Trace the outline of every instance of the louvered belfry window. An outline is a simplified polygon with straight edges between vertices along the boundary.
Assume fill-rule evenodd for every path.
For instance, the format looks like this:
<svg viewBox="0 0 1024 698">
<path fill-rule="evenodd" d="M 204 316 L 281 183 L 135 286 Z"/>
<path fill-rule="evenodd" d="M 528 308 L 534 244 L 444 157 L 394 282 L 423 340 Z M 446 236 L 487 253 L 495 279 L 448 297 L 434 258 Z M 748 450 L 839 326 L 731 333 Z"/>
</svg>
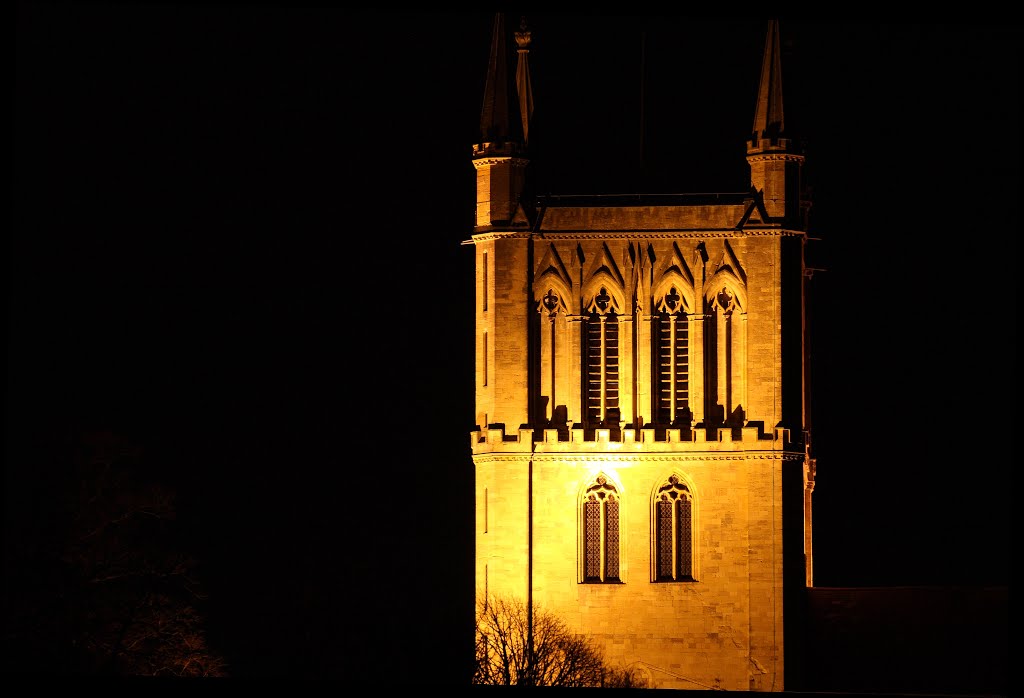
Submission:
<svg viewBox="0 0 1024 698">
<path fill-rule="evenodd" d="M 599 476 L 591 487 L 586 492 L 583 505 L 583 572 L 584 582 L 593 583 L 620 581 L 619 550 L 619 503 L 617 490 L 603 476 Z"/>
<path fill-rule="evenodd" d="M 655 504 L 656 528 L 655 554 L 656 560 L 656 572 L 655 576 L 657 581 L 693 581 L 692 514 L 692 498 L 690 492 L 677 476 L 672 476 L 659 490 Z"/>
<path fill-rule="evenodd" d="M 591 425 L 603 424 L 614 413 L 618 413 L 619 401 L 619 327 L 618 316 L 611 307 L 611 296 L 602 287 L 593 302 L 592 309 L 587 316 L 585 343 L 585 361 L 586 371 L 585 402 L 587 423 Z"/>
<path fill-rule="evenodd" d="M 687 413 L 689 398 L 688 390 L 689 386 L 688 364 L 689 360 L 688 323 L 678 291 L 673 286 L 657 305 L 658 313 L 654 316 L 655 330 L 653 334 L 655 362 L 655 424 L 673 424 Z"/>
</svg>

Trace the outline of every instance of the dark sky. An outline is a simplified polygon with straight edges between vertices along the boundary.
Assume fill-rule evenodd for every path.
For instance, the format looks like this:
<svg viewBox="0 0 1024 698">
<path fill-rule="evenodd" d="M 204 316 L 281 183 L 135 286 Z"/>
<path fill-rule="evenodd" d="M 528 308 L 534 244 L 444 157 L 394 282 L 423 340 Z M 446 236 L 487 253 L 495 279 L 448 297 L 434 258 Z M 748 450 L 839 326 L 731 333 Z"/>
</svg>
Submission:
<svg viewBox="0 0 1024 698">
<path fill-rule="evenodd" d="M 22 481 L 38 445 L 60 430 L 104 427 L 130 434 L 170 464 L 211 592 L 214 634 L 239 676 L 291 678 L 395 671 L 409 678 L 461 676 L 472 643 L 472 247 L 474 176 L 469 153 L 476 138 L 493 14 L 350 12 L 319 5 L 257 4 L 18 3 L 16 27 L 8 334 L 7 484 Z M 1016 272 L 1020 176 L 1019 24 L 834 22 L 781 20 L 786 129 L 807 141 L 806 182 L 812 186 L 813 334 L 816 582 L 820 586 L 1008 584 L 1009 447 L 1018 429 L 1010 401 L 1016 382 Z M 531 175 L 540 193 L 742 191 L 748 182 L 742 144 L 751 127 L 767 19 L 528 15 L 535 39 L 530 58 L 536 100 Z"/>
</svg>

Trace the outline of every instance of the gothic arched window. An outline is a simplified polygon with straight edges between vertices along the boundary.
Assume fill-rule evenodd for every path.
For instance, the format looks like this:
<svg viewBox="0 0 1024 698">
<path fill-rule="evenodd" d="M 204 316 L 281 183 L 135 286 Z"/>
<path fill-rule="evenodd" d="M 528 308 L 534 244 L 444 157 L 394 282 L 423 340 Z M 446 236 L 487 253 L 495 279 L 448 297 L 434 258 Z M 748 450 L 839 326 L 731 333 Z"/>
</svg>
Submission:
<svg viewBox="0 0 1024 698">
<path fill-rule="evenodd" d="M 654 406 L 654 422 L 658 424 L 673 424 L 689 419 L 689 343 L 688 320 L 680 293 L 673 285 L 655 304 L 653 340 L 655 401 Z"/>
<path fill-rule="evenodd" d="M 747 407 L 746 348 L 746 302 L 744 289 L 728 274 L 722 274 L 722 280 L 713 284 L 706 298 L 709 322 L 706 326 L 704 337 L 706 405 L 706 417 L 711 424 L 742 426 L 743 410 Z"/>
<path fill-rule="evenodd" d="M 654 520 L 654 579 L 659 582 L 682 581 L 694 581 L 693 508 L 693 497 L 689 489 L 676 475 L 672 475 L 658 490 L 655 496 L 653 511 Z"/>
<path fill-rule="evenodd" d="M 568 340 L 566 317 L 568 313 L 564 292 L 561 293 L 552 287 L 548 287 L 537 303 L 537 309 L 541 319 L 539 327 L 540 341 L 539 383 L 541 392 L 538 412 L 547 421 L 561 432 L 566 429 L 568 401 L 562 391 L 566 390 L 565 383 L 559 381 L 559 375 L 567 373 L 568 360 L 564 347 Z"/>
<path fill-rule="evenodd" d="M 619 412 L 619 320 L 615 300 L 603 285 L 587 307 L 584 356 L 585 364 L 584 407 L 586 422 L 591 425 L 602 424 Z"/>
<path fill-rule="evenodd" d="M 584 494 L 582 506 L 583 564 L 583 581 L 587 583 L 620 582 L 619 531 L 619 495 L 615 487 L 603 475 L 597 477 Z"/>
</svg>

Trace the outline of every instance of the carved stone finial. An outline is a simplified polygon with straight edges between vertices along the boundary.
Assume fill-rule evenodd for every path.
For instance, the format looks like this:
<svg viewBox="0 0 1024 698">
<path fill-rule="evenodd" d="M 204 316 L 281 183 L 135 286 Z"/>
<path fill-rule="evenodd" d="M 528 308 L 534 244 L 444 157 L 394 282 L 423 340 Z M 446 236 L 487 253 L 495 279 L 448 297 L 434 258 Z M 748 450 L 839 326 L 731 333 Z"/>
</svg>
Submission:
<svg viewBox="0 0 1024 698">
<path fill-rule="evenodd" d="M 514 33 L 515 40 L 519 49 L 522 50 L 528 50 L 532 40 L 532 34 L 527 28 L 526 18 L 521 16 L 520 30 Z"/>
</svg>

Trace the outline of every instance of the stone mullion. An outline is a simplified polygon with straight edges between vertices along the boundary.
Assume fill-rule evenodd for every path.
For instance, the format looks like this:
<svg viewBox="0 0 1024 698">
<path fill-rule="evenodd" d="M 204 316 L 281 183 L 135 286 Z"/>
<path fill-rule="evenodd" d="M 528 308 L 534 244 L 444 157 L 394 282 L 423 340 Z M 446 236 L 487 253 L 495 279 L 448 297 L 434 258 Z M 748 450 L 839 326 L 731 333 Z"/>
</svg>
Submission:
<svg viewBox="0 0 1024 698">
<path fill-rule="evenodd" d="M 608 326 L 607 321 L 608 315 L 600 315 L 600 367 L 599 374 L 600 378 L 599 403 L 599 421 L 603 423 L 607 416 L 606 411 L 607 407 L 606 402 L 607 398 L 606 394 L 608 369 L 607 362 L 607 345 L 606 345 Z"/>
<path fill-rule="evenodd" d="M 739 322 L 735 330 L 737 334 L 736 354 L 737 358 L 736 397 L 739 405 L 743 407 L 745 415 L 750 413 L 750 407 L 748 401 L 748 384 L 749 368 L 747 364 L 747 335 L 748 329 L 747 312 L 739 313 Z"/>
<path fill-rule="evenodd" d="M 716 401 L 722 408 L 724 412 L 722 419 L 727 418 L 729 406 L 728 401 L 728 386 L 730 378 L 730 371 L 728 361 L 730 355 L 729 338 L 729 316 L 720 308 L 716 314 L 716 328 L 717 367 L 716 374 L 717 378 L 716 395 Z"/>
<path fill-rule="evenodd" d="M 636 349 L 635 324 L 632 316 L 620 316 L 619 321 L 619 389 L 618 393 L 620 420 L 631 424 L 635 418 L 634 391 L 634 353 Z"/>
<path fill-rule="evenodd" d="M 705 417 L 706 394 L 705 379 L 705 348 L 704 339 L 706 316 L 701 312 L 688 314 L 690 342 L 690 390 L 689 403 L 695 425 L 704 423 Z"/>
<path fill-rule="evenodd" d="M 676 355 L 676 334 L 678 317 L 675 315 L 669 315 L 669 389 L 670 411 L 669 420 L 671 424 L 675 424 L 676 420 L 677 401 L 677 385 L 676 378 L 677 374 Z"/>
<path fill-rule="evenodd" d="M 549 421 L 553 416 L 556 400 L 556 364 L 555 317 L 544 314 L 542 318 L 541 341 L 541 366 L 542 390 L 548 397 L 548 402 L 545 408 L 544 417 Z"/>
<path fill-rule="evenodd" d="M 567 361 L 559 367 L 564 366 L 569 389 L 566 395 L 567 419 L 575 424 L 581 424 L 583 420 L 583 404 L 582 373 L 584 368 L 583 363 L 583 336 L 584 318 L 579 315 L 566 315 L 566 322 L 567 341 L 565 343 L 565 350 Z"/>
<path fill-rule="evenodd" d="M 656 391 L 652 383 L 653 379 L 653 358 L 652 317 L 638 312 L 638 320 L 635 324 L 636 340 L 635 348 L 636 354 L 636 373 L 634 380 L 636 398 L 633 419 L 638 426 L 645 422 L 652 422 L 656 411 L 655 407 Z M 646 413 L 648 418 L 643 418 Z"/>
</svg>

